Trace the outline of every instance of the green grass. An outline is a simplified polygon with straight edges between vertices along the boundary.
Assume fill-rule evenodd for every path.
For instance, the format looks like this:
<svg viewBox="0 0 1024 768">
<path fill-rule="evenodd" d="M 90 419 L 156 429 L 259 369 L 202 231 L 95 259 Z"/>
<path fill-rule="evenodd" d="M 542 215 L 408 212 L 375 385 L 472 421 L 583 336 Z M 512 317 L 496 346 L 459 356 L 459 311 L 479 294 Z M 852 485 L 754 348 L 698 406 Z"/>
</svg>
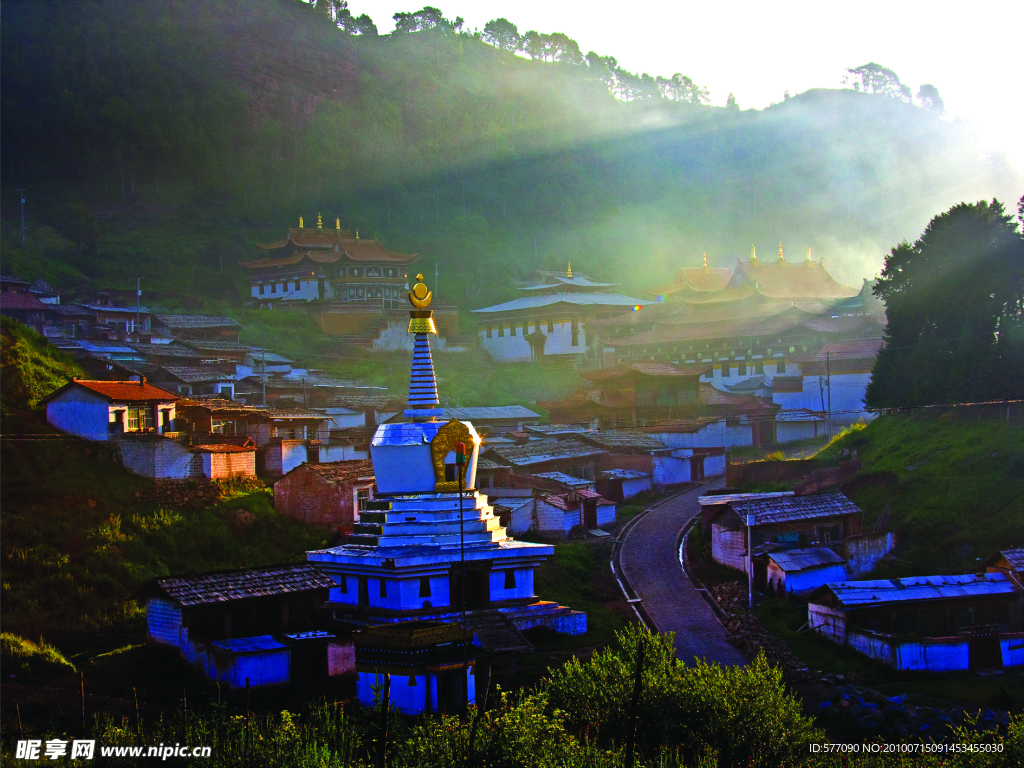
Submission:
<svg viewBox="0 0 1024 768">
<path fill-rule="evenodd" d="M 41 637 L 37 643 L 8 632 L 4 632 L 0 637 L 0 654 L 5 676 L 60 676 L 76 672 L 76 668 L 57 648 L 47 643 Z"/>
<path fill-rule="evenodd" d="M 1024 426 L 1003 421 L 961 421 L 938 418 L 885 416 L 867 425 L 857 425 L 839 435 L 816 456 L 830 461 L 855 455 L 862 461 L 862 470 L 845 488 L 852 500 L 864 510 L 864 527 L 871 531 L 883 510 L 890 509 L 888 527 L 897 533 L 896 560 L 888 566 L 891 576 L 970 572 L 1001 549 L 1024 544 Z"/>
</svg>

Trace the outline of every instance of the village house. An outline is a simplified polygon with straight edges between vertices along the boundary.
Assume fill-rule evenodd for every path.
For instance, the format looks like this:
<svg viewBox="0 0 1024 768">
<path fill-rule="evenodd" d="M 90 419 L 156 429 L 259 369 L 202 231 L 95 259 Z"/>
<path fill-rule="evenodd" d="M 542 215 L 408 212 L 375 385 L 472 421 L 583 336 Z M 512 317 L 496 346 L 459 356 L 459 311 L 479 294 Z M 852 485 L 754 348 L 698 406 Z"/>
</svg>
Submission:
<svg viewBox="0 0 1024 768">
<path fill-rule="evenodd" d="M 0 315 L 10 318 L 34 330 L 41 335 L 45 334 L 48 306 L 44 304 L 34 295 L 27 293 L 5 292 L 0 293 Z"/>
<path fill-rule="evenodd" d="M 136 334 L 151 331 L 152 315 L 146 308 L 125 306 L 119 307 L 102 304 L 83 304 L 84 308 L 96 312 L 94 329 L 105 329 L 113 333 L 116 338 L 122 339 L 131 334 Z"/>
<path fill-rule="evenodd" d="M 365 509 L 367 502 L 373 499 L 374 483 L 372 463 L 367 459 L 326 463 L 304 463 L 288 472 L 274 484 L 274 509 L 280 514 L 310 523 L 331 526 L 337 529 L 351 529 Z"/>
<path fill-rule="evenodd" d="M 152 374 L 154 381 L 169 389 L 174 389 L 182 395 L 215 395 L 230 399 L 234 397 L 235 379 L 234 374 L 219 370 L 214 366 L 205 366 L 195 367 L 172 365 L 162 365 Z"/>
<path fill-rule="evenodd" d="M 671 486 L 724 474 L 724 450 L 720 449 L 669 448 L 652 436 L 636 431 L 597 431 L 581 436 L 581 440 L 607 451 L 597 461 L 598 472 L 613 470 L 633 470 L 649 475 L 653 486 L 661 490 Z"/>
<path fill-rule="evenodd" d="M 216 340 L 237 342 L 242 325 L 232 318 L 222 316 L 183 314 L 156 314 L 154 326 L 161 334 L 173 338 L 183 340 L 204 340 L 209 341 Z"/>
<path fill-rule="evenodd" d="M 467 632 L 457 624 L 432 621 L 413 620 L 371 627 L 353 632 L 357 678 L 357 695 L 361 703 L 369 707 L 377 698 L 374 689 L 383 690 L 384 676 L 389 675 L 390 703 L 405 715 L 437 713 L 462 714 L 467 705 L 475 705 L 475 651 L 472 632 Z"/>
<path fill-rule="evenodd" d="M 616 518 L 616 502 L 604 498 L 594 490 L 580 489 L 558 494 L 548 494 L 535 498 L 530 530 L 548 538 L 565 538 L 575 527 L 589 531 L 614 525 Z M 520 532 L 520 517 L 525 510 L 513 516 L 513 533 Z"/>
<path fill-rule="evenodd" d="M 711 532 L 712 556 L 715 561 L 746 573 L 753 567 L 754 589 L 772 594 L 793 591 L 804 592 L 819 586 L 838 572 L 833 566 L 842 565 L 844 578 L 854 578 L 871 570 L 896 545 L 893 532 L 862 533 L 860 529 L 861 510 L 840 492 L 797 495 L 792 492 L 766 493 L 726 493 L 700 497 L 702 525 Z M 808 553 L 803 550 L 826 548 L 834 553 L 820 552 Z M 799 551 L 794 560 L 778 553 L 788 552 Z"/>
<path fill-rule="evenodd" d="M 154 578 L 134 596 L 146 602 L 147 638 L 152 645 L 176 650 L 187 662 L 199 668 L 209 679 L 235 689 L 289 684 L 314 684 L 354 670 L 354 655 L 351 642 L 321 630 L 322 607 L 334 583 L 310 564 L 269 566 L 187 576 Z"/>
<path fill-rule="evenodd" d="M 629 469 L 612 469 L 599 472 L 596 487 L 597 492 L 607 499 L 617 502 L 623 502 L 653 489 L 651 473 Z"/>
<path fill-rule="evenodd" d="M 172 431 L 178 395 L 152 385 L 144 377 L 139 381 L 95 381 L 74 379 L 43 399 L 40 403 L 46 406 L 47 420 L 54 427 L 86 439 L 105 441 L 115 436 L 130 433 L 162 433 Z"/>
<path fill-rule="evenodd" d="M 808 625 L 813 631 L 898 669 L 937 671 L 1024 667 L 1024 634 L 1021 621 L 1022 588 L 1004 573 L 980 573 L 976 574 L 910 577 L 888 580 L 833 582 L 823 585 L 812 594 L 808 603 Z"/>
</svg>

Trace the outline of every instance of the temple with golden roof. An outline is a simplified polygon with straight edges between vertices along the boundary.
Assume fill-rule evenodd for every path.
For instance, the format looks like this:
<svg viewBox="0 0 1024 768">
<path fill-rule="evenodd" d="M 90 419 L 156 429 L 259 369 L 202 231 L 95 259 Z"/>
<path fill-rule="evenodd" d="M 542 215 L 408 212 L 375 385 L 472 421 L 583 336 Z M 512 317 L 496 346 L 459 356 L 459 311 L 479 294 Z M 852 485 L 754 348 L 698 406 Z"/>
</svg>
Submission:
<svg viewBox="0 0 1024 768">
<path fill-rule="evenodd" d="M 334 299 L 344 304 L 371 305 L 377 308 L 397 308 L 402 305 L 407 288 L 408 266 L 418 259 L 417 254 L 407 254 L 390 251 L 376 238 L 366 239 L 342 229 L 338 218 L 333 229 L 325 228 L 318 213 L 316 228 L 305 228 L 303 218 L 299 216 L 299 227 L 289 227 L 286 237 L 273 242 L 257 244 L 267 254 L 264 258 L 239 262 L 251 272 L 251 295 L 262 308 L 271 308 L 278 303 Z"/>
</svg>

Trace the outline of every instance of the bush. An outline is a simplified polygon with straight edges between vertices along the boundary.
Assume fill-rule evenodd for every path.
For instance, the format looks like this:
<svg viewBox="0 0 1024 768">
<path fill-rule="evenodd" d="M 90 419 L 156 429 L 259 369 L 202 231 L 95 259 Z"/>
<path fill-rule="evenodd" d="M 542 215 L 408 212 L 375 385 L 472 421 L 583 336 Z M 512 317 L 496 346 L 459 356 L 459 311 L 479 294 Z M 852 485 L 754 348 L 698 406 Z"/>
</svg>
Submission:
<svg viewBox="0 0 1024 768">
<path fill-rule="evenodd" d="M 649 758 L 663 749 L 680 750 L 688 761 L 699 760 L 711 751 L 716 752 L 721 765 L 746 764 L 779 764 L 805 758 L 810 741 L 823 738 L 802 715 L 799 702 L 782 687 L 780 669 L 770 666 L 762 653 L 748 667 L 724 667 L 699 661 L 689 668 L 676 660 L 672 634 L 658 635 L 634 624 L 617 633 L 619 648 L 599 650 L 587 664 L 574 659 L 551 675 L 549 690 L 551 705 L 565 712 L 569 731 L 595 730 L 603 743 L 624 743 L 631 727 L 628 719 L 639 645 L 645 646 L 637 739 L 638 748 Z"/>
<path fill-rule="evenodd" d="M 36 643 L 11 633 L 3 633 L 0 637 L 0 657 L 5 674 L 9 675 L 54 677 L 74 673 L 76 669 L 57 648 L 44 642 L 42 638 Z"/>
</svg>

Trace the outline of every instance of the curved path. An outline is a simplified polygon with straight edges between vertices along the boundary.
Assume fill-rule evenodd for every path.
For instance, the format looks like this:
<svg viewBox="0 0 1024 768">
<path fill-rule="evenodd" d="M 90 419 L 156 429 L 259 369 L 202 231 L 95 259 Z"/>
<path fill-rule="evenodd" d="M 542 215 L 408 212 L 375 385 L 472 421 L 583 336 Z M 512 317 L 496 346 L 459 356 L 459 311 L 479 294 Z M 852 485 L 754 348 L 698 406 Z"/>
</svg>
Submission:
<svg viewBox="0 0 1024 768">
<path fill-rule="evenodd" d="M 669 499 L 647 513 L 630 528 L 620 547 L 619 564 L 623 576 L 640 599 L 647 614 L 660 632 L 674 632 L 677 657 L 685 663 L 691 663 L 695 657 L 725 665 L 745 665 L 746 657 L 727 641 L 727 633 L 715 614 L 685 573 L 679 561 L 678 544 L 681 531 L 700 510 L 698 497 L 711 489 L 724 487 L 724 479 L 720 478 Z"/>
</svg>

